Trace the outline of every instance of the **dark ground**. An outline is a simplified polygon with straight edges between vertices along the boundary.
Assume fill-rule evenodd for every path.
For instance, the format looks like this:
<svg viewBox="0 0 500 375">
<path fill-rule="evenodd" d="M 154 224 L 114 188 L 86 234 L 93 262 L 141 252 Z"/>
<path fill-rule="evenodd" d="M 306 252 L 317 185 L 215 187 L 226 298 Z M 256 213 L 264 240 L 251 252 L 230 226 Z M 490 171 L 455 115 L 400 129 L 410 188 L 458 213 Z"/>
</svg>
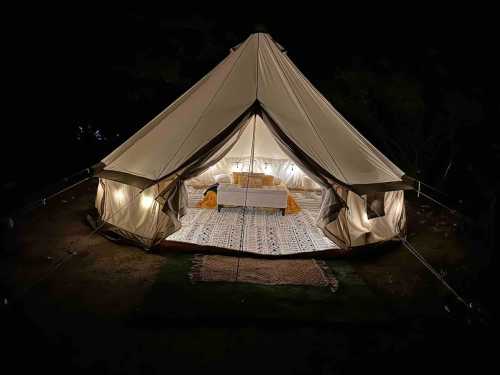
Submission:
<svg viewBox="0 0 500 375">
<path fill-rule="evenodd" d="M 324 288 L 223 283 L 191 284 L 188 278 L 193 253 L 173 252 L 164 247 L 152 254 L 133 247 L 115 244 L 98 235 L 89 236 L 92 230 L 83 220 L 94 199 L 96 184 L 92 181 L 64 194 L 16 223 L 11 251 L 1 256 L 0 271 L 2 292 L 9 300 L 1 309 L 3 369 L 12 364 L 19 371 L 39 371 L 82 373 L 163 373 L 174 372 L 271 373 L 349 373 L 381 371 L 387 373 L 472 372 L 493 362 L 495 347 L 491 345 L 493 322 L 480 323 L 475 315 L 469 323 L 443 287 L 400 244 L 389 244 L 359 251 L 353 257 L 326 257 L 327 263 L 339 279 L 340 287 L 335 295 Z M 448 280 L 461 291 L 487 305 L 490 300 L 474 291 L 470 284 L 481 272 L 483 260 L 479 253 L 470 253 L 471 244 L 463 239 L 460 221 L 409 195 L 409 239 L 436 268 L 446 273 Z"/>
</svg>

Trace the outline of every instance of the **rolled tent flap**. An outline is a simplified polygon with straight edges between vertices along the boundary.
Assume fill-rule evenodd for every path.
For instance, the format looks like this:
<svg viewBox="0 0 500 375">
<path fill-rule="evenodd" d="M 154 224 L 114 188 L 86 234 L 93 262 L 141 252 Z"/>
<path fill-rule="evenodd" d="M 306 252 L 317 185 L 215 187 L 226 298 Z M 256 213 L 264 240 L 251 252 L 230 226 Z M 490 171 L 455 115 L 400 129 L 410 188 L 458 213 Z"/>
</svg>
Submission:
<svg viewBox="0 0 500 375">
<path fill-rule="evenodd" d="M 323 188 L 322 202 L 319 214 L 317 220 L 317 224 L 325 233 L 331 239 L 338 244 L 342 249 L 346 247 L 345 242 L 329 235 L 326 229 L 331 222 L 335 221 L 342 207 L 345 207 L 345 203 L 335 191 L 332 184 L 334 180 L 332 176 L 303 152 L 300 149 L 292 140 L 288 139 L 277 123 L 262 109 L 261 115 L 265 123 L 275 138 L 276 141 L 284 153 L 294 161 L 306 174 Z"/>
<path fill-rule="evenodd" d="M 202 173 L 222 159 L 234 146 L 238 141 L 251 115 L 251 107 L 243 115 L 238 117 L 228 129 L 215 138 L 205 147 L 191 157 L 182 170 L 177 172 L 173 178 L 173 182 L 167 185 L 159 194 L 157 200 L 161 204 L 162 210 L 169 218 L 172 225 L 165 237 L 180 229 L 181 226 L 180 219 L 185 213 L 187 207 L 188 199 L 187 191 L 185 187 L 185 181 L 190 179 Z"/>
</svg>

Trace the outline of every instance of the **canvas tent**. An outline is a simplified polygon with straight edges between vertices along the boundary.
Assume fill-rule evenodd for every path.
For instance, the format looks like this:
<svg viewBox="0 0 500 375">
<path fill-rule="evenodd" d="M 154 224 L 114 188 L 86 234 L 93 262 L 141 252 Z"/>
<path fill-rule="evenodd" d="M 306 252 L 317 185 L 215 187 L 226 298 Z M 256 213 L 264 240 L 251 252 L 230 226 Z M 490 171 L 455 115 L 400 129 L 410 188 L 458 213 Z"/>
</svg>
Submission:
<svg viewBox="0 0 500 375">
<path fill-rule="evenodd" d="M 343 248 L 347 248 L 391 239 L 405 232 L 404 189 L 410 188 L 402 171 L 353 128 L 298 70 L 280 45 L 275 42 L 269 34 L 257 33 L 249 36 L 243 43 L 232 49 L 227 57 L 189 90 L 119 147 L 101 161 L 96 171 L 99 181 L 96 203 L 100 218 L 107 228 L 150 248 L 180 228 L 180 219 L 186 208 L 186 194 L 185 181 L 198 176 L 223 159 L 253 144 L 252 152 L 264 157 L 290 159 L 323 190 L 323 198 L 317 224 L 329 238 Z M 368 218 L 367 205 L 374 199 L 382 200 L 383 214 Z M 249 125 L 258 130 L 249 132 Z"/>
</svg>

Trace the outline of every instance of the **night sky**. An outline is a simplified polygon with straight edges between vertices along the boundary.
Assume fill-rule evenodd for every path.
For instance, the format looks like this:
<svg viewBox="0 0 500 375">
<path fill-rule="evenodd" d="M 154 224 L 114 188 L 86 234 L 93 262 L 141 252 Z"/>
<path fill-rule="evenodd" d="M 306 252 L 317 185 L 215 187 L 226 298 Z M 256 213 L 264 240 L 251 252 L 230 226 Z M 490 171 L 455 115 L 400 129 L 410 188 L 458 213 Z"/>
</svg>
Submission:
<svg viewBox="0 0 500 375">
<path fill-rule="evenodd" d="M 290 3 L 291 12 L 234 3 L 222 13 L 214 3 L 211 10 L 174 10 L 167 7 L 147 10 L 130 8 L 39 7 L 4 11 L 4 91 L 9 100 L 2 128 L 3 189 L 23 194 L 97 162 L 174 100 L 225 57 L 231 47 L 241 42 L 255 29 L 266 30 L 287 49 L 289 56 L 309 79 L 351 123 L 406 172 L 438 186 L 452 195 L 452 203 L 465 198 L 472 186 L 480 200 L 488 201 L 498 190 L 499 141 L 491 135 L 498 116 L 495 81 L 497 77 L 495 26 L 488 9 L 449 9 L 439 12 L 434 8 L 420 7 L 418 12 L 409 5 L 394 12 L 364 9 L 347 10 L 312 7 L 304 9 Z"/>
</svg>

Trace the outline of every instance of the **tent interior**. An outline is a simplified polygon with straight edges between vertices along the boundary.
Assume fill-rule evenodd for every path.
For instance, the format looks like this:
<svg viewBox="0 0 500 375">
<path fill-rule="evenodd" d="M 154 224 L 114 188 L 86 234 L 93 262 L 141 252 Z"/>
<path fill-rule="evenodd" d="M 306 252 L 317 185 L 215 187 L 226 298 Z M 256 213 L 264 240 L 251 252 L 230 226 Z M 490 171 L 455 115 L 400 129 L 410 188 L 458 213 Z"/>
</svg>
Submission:
<svg viewBox="0 0 500 375">
<path fill-rule="evenodd" d="M 227 144 L 223 157 L 202 173 L 186 181 L 188 196 L 188 206 L 186 214 L 181 218 L 182 228 L 165 239 L 169 240 L 244 251 L 266 255 L 288 255 L 297 253 L 338 249 L 337 245 L 325 236 L 316 223 L 322 200 L 322 187 L 299 168 L 282 150 L 261 116 L 254 114 L 245 121 L 240 129 Z M 234 201 L 218 210 L 215 184 L 224 185 L 233 190 L 233 194 L 240 195 L 240 203 Z M 266 194 L 278 190 L 276 199 L 286 200 L 286 210 L 273 207 L 273 202 L 266 204 L 266 197 L 260 198 L 261 194 Z M 258 202 L 250 202 L 249 193 L 257 196 Z"/>
<path fill-rule="evenodd" d="M 289 189 L 314 190 L 320 191 L 322 188 L 297 167 L 293 161 L 283 152 L 260 115 L 256 114 L 248 119 L 241 129 L 239 133 L 234 136 L 235 140 L 230 141 L 227 143 L 235 142 L 233 146 L 229 148 L 224 157 L 206 171 L 199 175 L 187 181 L 187 185 L 196 186 L 208 186 L 216 183 L 216 176 L 223 174 L 232 175 L 233 172 L 258 173 L 263 173 L 266 175 L 270 175 L 287 186 Z M 253 155 L 253 166 L 251 162 L 251 155 Z"/>
</svg>

